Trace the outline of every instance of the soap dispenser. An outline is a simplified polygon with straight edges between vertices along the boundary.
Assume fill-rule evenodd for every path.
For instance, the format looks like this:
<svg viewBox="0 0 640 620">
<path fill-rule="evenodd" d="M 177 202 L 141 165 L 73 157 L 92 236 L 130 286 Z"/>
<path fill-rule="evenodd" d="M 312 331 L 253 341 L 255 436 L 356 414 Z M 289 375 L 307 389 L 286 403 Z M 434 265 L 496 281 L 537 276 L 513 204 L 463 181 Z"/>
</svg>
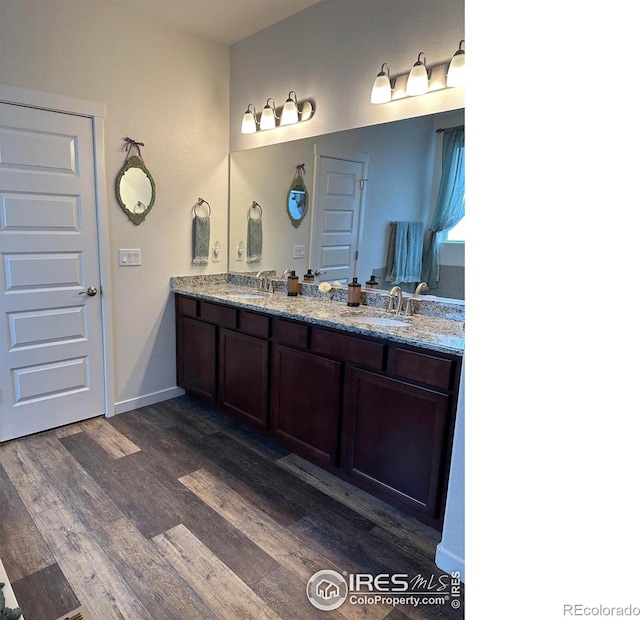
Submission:
<svg viewBox="0 0 640 620">
<path fill-rule="evenodd" d="M 294 270 L 292 270 L 288 276 L 287 283 L 287 296 L 297 296 L 299 291 L 299 279 Z"/>
<path fill-rule="evenodd" d="M 303 275 L 303 281 L 307 283 L 313 283 L 315 279 L 315 275 L 311 269 L 308 269 L 307 273 Z"/>
<path fill-rule="evenodd" d="M 378 288 L 379 284 L 376 280 L 376 276 L 372 274 L 370 278 L 371 279 L 366 282 L 366 288 L 371 289 L 373 289 Z"/>
<path fill-rule="evenodd" d="M 348 300 L 347 305 L 351 307 L 356 307 L 360 305 L 361 290 L 361 286 L 358 282 L 356 277 L 353 277 L 352 282 L 348 284 Z"/>
</svg>

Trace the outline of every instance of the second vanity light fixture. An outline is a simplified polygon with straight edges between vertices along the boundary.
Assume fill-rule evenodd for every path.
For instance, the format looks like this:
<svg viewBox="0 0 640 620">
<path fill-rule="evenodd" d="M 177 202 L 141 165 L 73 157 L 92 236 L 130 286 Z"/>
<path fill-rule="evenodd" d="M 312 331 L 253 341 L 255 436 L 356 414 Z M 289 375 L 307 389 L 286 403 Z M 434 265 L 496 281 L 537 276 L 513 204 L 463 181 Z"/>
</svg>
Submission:
<svg viewBox="0 0 640 620">
<path fill-rule="evenodd" d="M 312 103 L 306 100 L 299 105 L 295 91 L 290 91 L 282 109 L 280 117 L 277 115 L 275 102 L 272 98 L 268 98 L 259 119 L 254 105 L 250 103 L 243 117 L 241 131 L 244 135 L 254 133 L 259 130 L 266 130 L 276 128 L 278 119 L 280 122 L 279 126 L 289 125 L 308 120 L 313 116 L 314 110 Z"/>
<path fill-rule="evenodd" d="M 404 89 L 404 96 L 416 96 L 426 94 L 429 90 L 429 82 L 430 78 L 426 63 L 426 56 L 423 52 L 419 52 L 417 60 L 406 77 L 406 85 Z M 375 80 L 371 93 L 371 103 L 378 104 L 390 102 L 396 85 L 396 79 L 391 78 L 388 63 L 383 63 L 382 67 Z M 465 40 L 461 40 L 458 48 L 449 64 L 446 79 L 446 87 L 464 86 L 464 77 L 465 52 L 462 48 Z M 443 88 L 441 84 L 437 89 Z"/>
</svg>

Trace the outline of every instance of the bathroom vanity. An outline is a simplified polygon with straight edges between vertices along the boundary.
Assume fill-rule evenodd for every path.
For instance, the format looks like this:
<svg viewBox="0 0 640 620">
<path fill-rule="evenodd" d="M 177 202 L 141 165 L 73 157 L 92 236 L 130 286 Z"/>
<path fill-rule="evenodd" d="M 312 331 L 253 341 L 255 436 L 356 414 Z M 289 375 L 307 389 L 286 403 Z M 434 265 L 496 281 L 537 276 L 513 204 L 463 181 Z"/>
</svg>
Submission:
<svg viewBox="0 0 640 620">
<path fill-rule="evenodd" d="M 172 282 L 176 308 L 177 382 L 192 397 L 231 416 L 287 448 L 439 530 L 442 526 L 462 358 L 463 323 L 445 318 L 416 316 L 402 320 L 407 324 L 397 328 L 367 323 L 365 319 L 385 316 L 384 310 L 363 306 L 353 309 L 341 302 L 303 296 L 287 297 L 285 293 L 265 293 L 220 281 L 174 278 Z"/>
</svg>

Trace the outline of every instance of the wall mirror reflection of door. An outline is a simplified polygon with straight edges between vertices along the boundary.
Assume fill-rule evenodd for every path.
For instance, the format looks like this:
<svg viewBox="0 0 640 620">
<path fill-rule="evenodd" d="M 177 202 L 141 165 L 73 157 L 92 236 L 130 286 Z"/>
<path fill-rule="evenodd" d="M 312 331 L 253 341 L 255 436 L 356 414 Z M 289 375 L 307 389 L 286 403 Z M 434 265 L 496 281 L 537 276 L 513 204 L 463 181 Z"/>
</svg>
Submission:
<svg viewBox="0 0 640 620">
<path fill-rule="evenodd" d="M 282 207 L 282 185 L 291 179 L 291 167 L 302 161 L 314 162 L 315 151 L 334 149 L 367 154 L 370 158 L 366 175 L 364 209 L 353 226 L 356 232 L 358 254 L 353 273 L 363 283 L 373 274 L 384 275 L 390 221 L 426 219 L 436 200 L 440 175 L 441 137 L 434 132 L 437 128 L 464 124 L 464 109 L 350 130 L 232 153 L 230 159 L 230 182 L 229 247 L 233 247 L 247 234 L 242 207 L 258 197 L 266 209 L 273 205 L 274 217 L 265 223 L 263 255 L 260 265 L 250 265 L 236 261 L 231 262 L 236 271 L 254 271 L 258 269 L 274 269 L 279 273 L 288 268 L 304 273 L 308 269 L 321 271 L 319 266 L 323 259 L 317 253 L 322 245 L 316 235 L 328 226 L 338 226 L 340 230 L 346 230 L 346 215 L 332 214 L 333 222 L 319 222 L 316 201 L 319 191 L 319 166 L 307 166 L 307 185 L 310 196 L 309 212 L 297 228 L 292 227 L 286 212 Z M 441 284 L 444 292 L 446 283 L 442 278 L 453 278 L 456 282 L 453 293 L 441 296 L 464 298 L 464 243 L 442 250 L 441 255 L 446 262 L 441 266 Z M 345 264 L 346 249 L 341 253 L 335 248 L 324 257 L 328 260 L 331 253 L 334 267 Z M 303 258 L 293 258 L 293 245 L 307 248 Z M 323 273 L 316 279 L 342 280 L 343 277 L 328 278 Z M 380 289 L 390 288 L 380 277 Z"/>
</svg>

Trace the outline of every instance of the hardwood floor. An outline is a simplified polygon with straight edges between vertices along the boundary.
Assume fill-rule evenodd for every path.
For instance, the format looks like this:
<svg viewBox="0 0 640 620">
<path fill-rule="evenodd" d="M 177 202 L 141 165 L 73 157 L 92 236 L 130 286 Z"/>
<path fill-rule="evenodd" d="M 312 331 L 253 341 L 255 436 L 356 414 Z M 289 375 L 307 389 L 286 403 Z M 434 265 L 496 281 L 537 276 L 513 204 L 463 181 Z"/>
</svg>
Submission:
<svg viewBox="0 0 640 620">
<path fill-rule="evenodd" d="M 431 579 L 430 593 L 437 597 L 438 579 L 449 580 L 433 563 L 439 533 L 207 408 L 185 396 L 106 419 L 97 418 L 0 445 L 0 556 L 26 620 L 54 620 L 83 604 L 96 620 L 259 619 L 339 619 L 365 618 L 397 620 L 408 618 L 463 619 L 463 607 L 453 610 L 450 598 L 427 606 L 348 599 L 335 611 L 321 611 L 310 604 L 306 594 L 307 581 L 317 571 L 330 568 L 340 573 L 403 574 Z"/>
</svg>

